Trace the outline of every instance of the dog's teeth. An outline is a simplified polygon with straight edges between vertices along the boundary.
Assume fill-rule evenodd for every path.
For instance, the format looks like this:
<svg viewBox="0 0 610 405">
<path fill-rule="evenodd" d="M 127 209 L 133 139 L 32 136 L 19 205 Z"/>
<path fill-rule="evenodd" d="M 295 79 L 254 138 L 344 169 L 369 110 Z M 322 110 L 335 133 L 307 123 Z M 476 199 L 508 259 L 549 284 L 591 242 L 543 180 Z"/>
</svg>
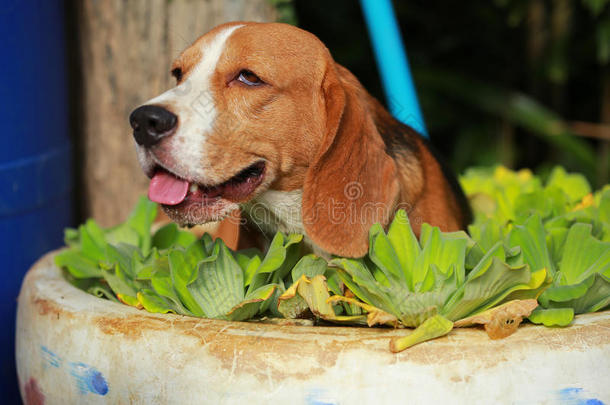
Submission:
<svg viewBox="0 0 610 405">
<path fill-rule="evenodd" d="M 190 189 L 189 187 L 190 192 L 191 192 L 195 193 L 194 192 L 198 191 L 198 185 L 196 184 L 191 184 Z"/>
</svg>

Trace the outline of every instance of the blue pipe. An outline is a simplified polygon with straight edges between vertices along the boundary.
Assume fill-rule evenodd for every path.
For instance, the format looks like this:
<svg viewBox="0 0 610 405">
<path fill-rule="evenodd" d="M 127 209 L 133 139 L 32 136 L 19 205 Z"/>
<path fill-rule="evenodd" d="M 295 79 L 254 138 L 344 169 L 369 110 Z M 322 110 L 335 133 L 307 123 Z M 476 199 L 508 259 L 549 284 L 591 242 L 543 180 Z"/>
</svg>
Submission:
<svg viewBox="0 0 610 405">
<path fill-rule="evenodd" d="M 426 137 L 428 136 L 423 117 L 419 104 L 409 65 L 391 0 L 360 0 L 361 5 L 374 51 L 388 105 L 391 112 L 397 119 L 413 128 Z"/>
</svg>

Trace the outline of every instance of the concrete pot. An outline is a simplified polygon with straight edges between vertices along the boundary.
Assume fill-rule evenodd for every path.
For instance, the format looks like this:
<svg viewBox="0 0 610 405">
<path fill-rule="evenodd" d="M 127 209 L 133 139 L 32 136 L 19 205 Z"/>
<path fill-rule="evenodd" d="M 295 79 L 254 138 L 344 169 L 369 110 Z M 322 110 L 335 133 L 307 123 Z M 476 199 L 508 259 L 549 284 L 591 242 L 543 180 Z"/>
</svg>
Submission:
<svg viewBox="0 0 610 405">
<path fill-rule="evenodd" d="M 419 345 L 398 354 L 389 353 L 389 337 L 404 334 L 404 330 L 373 328 L 292 326 L 210 320 L 173 315 L 157 315 L 97 298 L 77 289 L 64 280 L 49 254 L 41 259 L 26 275 L 19 298 L 16 354 L 21 393 L 28 404 L 109 403 L 151 404 L 244 403 L 338 404 L 379 403 L 599 403 L 610 399 L 610 311 L 579 316 L 570 328 L 554 328 L 526 325 L 506 339 L 493 341 L 480 329 L 458 329 L 445 337 Z"/>
</svg>

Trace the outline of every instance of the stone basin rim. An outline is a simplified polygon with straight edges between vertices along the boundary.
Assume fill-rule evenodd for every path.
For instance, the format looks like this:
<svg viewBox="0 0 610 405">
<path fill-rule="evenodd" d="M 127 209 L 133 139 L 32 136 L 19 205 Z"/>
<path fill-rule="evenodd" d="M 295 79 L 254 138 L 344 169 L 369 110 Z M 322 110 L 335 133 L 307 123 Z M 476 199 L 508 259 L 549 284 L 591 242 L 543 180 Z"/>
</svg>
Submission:
<svg viewBox="0 0 610 405">
<path fill-rule="evenodd" d="M 284 335 L 292 332 L 302 339 L 304 334 L 310 334 L 338 338 L 355 338 L 369 340 L 389 339 L 394 336 L 403 336 L 413 329 L 393 329 L 384 327 L 340 326 L 279 325 L 253 321 L 240 322 L 193 317 L 170 313 L 166 314 L 152 313 L 119 303 L 94 296 L 70 284 L 63 276 L 60 269 L 53 263 L 53 258 L 61 249 L 46 253 L 34 264 L 24 279 L 24 284 L 31 283 L 36 289 L 36 304 L 43 307 L 40 311 L 51 310 L 51 306 L 58 305 L 69 316 L 85 310 L 88 317 L 102 317 L 133 318 L 132 323 L 137 319 L 140 328 L 156 330 L 155 321 L 161 320 L 174 326 L 180 324 L 193 328 L 209 328 L 230 334 L 247 335 L 251 332 L 259 332 L 263 329 L 269 332 L 279 332 Z M 559 331 L 565 333 L 567 339 L 574 333 L 579 339 L 583 339 L 581 328 L 593 324 L 610 328 L 610 310 L 600 312 L 578 315 L 569 327 L 548 327 L 526 323 L 521 325 L 516 333 L 504 339 L 491 341 L 481 327 L 469 328 L 456 328 L 448 336 L 425 343 L 421 346 L 447 340 L 471 340 L 471 343 L 500 342 L 514 340 L 526 331 L 530 333 L 536 331 L 542 334 L 546 332 L 555 333 Z M 40 282 L 53 284 L 53 289 L 41 288 Z M 387 349 L 387 344 L 382 345 Z"/>
</svg>

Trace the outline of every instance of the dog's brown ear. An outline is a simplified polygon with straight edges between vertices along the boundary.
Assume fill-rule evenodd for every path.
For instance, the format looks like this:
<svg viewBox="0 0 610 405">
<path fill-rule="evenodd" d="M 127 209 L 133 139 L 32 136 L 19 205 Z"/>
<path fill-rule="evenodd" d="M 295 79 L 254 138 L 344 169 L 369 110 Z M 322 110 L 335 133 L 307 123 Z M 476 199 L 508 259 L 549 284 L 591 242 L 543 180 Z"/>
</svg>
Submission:
<svg viewBox="0 0 610 405">
<path fill-rule="evenodd" d="M 376 222 L 385 226 L 391 217 L 398 197 L 399 189 L 394 161 L 386 154 L 384 143 L 367 108 L 365 91 L 355 77 L 345 68 L 334 64 L 328 67 L 322 87 L 325 100 L 326 120 L 325 134 L 312 164 L 306 174 L 303 191 L 302 213 L 305 232 L 317 246 L 330 253 L 350 257 L 360 257 L 366 253 L 368 246 L 368 230 Z"/>
</svg>

